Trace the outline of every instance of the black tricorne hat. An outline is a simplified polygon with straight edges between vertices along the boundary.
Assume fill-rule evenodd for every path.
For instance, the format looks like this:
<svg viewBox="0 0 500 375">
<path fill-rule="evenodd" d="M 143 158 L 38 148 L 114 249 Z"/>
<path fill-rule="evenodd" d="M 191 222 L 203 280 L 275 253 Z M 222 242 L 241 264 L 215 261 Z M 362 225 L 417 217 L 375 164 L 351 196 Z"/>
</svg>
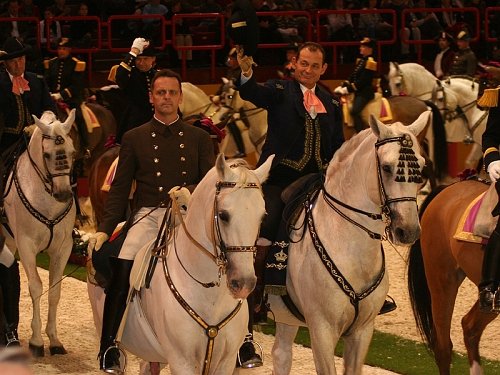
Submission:
<svg viewBox="0 0 500 375">
<path fill-rule="evenodd" d="M 470 35 L 466 30 L 461 30 L 457 35 L 457 40 L 465 41 L 469 41 L 471 40 L 471 36 Z"/>
<path fill-rule="evenodd" d="M 2 53 L 0 53 L 0 61 L 10 60 L 21 56 L 25 56 L 30 50 L 30 47 L 25 45 L 15 37 L 8 37 L 4 43 L 1 49 Z"/>
<path fill-rule="evenodd" d="M 364 37 L 360 42 L 360 44 L 371 48 L 374 49 L 375 49 L 376 45 L 376 41 L 373 39 L 368 37 Z"/>
<path fill-rule="evenodd" d="M 235 0 L 233 3 L 231 15 L 227 22 L 227 28 L 229 36 L 233 43 L 237 45 L 243 46 L 244 54 L 250 56 L 254 56 L 257 50 L 257 46 L 259 39 L 259 24 L 255 9 L 250 0 Z"/>
<path fill-rule="evenodd" d="M 72 40 L 66 37 L 63 37 L 58 40 L 57 47 L 61 47 L 72 48 L 73 46 Z"/>
<path fill-rule="evenodd" d="M 433 39 L 436 41 L 442 40 L 446 40 L 450 43 L 453 43 L 454 39 L 450 34 L 444 31 L 442 31 Z"/>
<path fill-rule="evenodd" d="M 144 48 L 143 52 L 139 55 L 137 56 L 140 57 L 142 56 L 147 57 L 156 57 L 158 54 L 157 50 L 150 44 L 148 47 Z"/>
</svg>

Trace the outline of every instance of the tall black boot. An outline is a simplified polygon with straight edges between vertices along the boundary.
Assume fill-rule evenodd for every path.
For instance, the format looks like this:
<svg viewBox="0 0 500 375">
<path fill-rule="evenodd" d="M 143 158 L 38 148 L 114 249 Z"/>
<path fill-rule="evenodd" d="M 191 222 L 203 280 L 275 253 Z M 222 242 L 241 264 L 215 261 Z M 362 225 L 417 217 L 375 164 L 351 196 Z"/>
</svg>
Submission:
<svg viewBox="0 0 500 375">
<path fill-rule="evenodd" d="M 253 335 L 253 325 L 254 321 L 253 317 L 254 305 L 254 297 L 252 292 L 247 299 L 249 314 L 248 329 L 248 333 L 244 341 L 239 350 L 238 355 L 236 366 L 243 368 L 250 368 L 259 367 L 263 365 L 262 357 L 256 352 L 254 344 Z"/>
<path fill-rule="evenodd" d="M 4 329 L 6 346 L 19 346 L 20 344 L 17 331 L 19 320 L 20 281 L 19 269 L 19 265 L 16 259 L 13 264 L 9 267 L 0 264 L 0 285 L 2 290 L 3 300 Z"/>
<path fill-rule="evenodd" d="M 228 128 L 230 132 L 233 137 L 235 144 L 237 148 L 238 152 L 235 156 L 236 157 L 242 157 L 246 156 L 245 148 L 243 140 L 240 129 L 239 129 L 237 124 L 233 122 L 232 122 L 228 124 Z"/>
<path fill-rule="evenodd" d="M 268 309 L 266 305 L 267 301 L 264 296 L 264 277 L 265 265 L 268 254 L 271 246 L 262 246 L 258 245 L 254 264 L 255 272 L 257 279 L 256 286 L 254 290 L 251 294 L 253 298 L 253 324 L 266 323 L 267 321 L 267 315 Z"/>
<path fill-rule="evenodd" d="M 109 288 L 108 289 L 104 305 L 102 330 L 101 335 L 100 349 L 98 357 L 101 370 L 108 373 L 115 374 L 122 374 L 120 363 L 120 352 L 115 343 L 116 336 L 126 307 L 126 302 L 129 290 L 129 279 L 133 261 L 112 257 L 110 261 L 113 273 Z"/>
<path fill-rule="evenodd" d="M 493 312 L 500 313 L 500 293 L 497 293 L 499 284 L 500 264 L 500 238 L 499 227 L 498 224 L 491 236 L 487 245 L 484 251 L 481 280 L 479 284 L 479 306 L 482 312 Z"/>
</svg>

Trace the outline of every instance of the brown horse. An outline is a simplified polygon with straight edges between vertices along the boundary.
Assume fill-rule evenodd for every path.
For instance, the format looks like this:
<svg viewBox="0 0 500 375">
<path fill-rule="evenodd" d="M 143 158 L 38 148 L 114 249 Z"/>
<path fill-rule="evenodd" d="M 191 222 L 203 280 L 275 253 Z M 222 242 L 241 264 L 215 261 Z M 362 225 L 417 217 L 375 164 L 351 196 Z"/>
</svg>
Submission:
<svg viewBox="0 0 500 375">
<path fill-rule="evenodd" d="M 426 200 L 421 209 L 421 238 L 413 245 L 409 253 L 408 272 L 408 285 L 411 303 L 418 328 L 426 344 L 433 353 L 441 375 L 449 374 L 453 347 L 450 336 L 451 320 L 459 287 L 467 276 L 476 286 L 480 281 L 483 253 L 481 244 L 462 241 L 452 238 L 464 211 L 477 196 L 488 189 L 488 184 L 475 180 L 468 180 L 434 190 Z M 480 312 L 477 300 L 462 320 L 462 327 L 464 340 L 472 373 L 479 374 L 483 372 L 480 367 L 479 342 L 484 329 L 497 315 Z"/>
</svg>

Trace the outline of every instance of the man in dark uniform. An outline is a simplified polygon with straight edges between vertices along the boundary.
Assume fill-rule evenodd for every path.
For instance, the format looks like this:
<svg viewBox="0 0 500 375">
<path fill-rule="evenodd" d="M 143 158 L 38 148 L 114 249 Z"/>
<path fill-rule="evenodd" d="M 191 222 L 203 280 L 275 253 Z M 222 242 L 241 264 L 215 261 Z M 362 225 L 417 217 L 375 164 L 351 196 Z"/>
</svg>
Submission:
<svg viewBox="0 0 500 375">
<path fill-rule="evenodd" d="M 4 173 L 8 173 L 8 168 L 13 162 L 27 146 L 27 138 L 24 131 L 28 132 L 35 126 L 32 115 L 39 117 L 46 111 L 55 112 L 55 108 L 44 80 L 32 73 L 25 71 L 25 56 L 29 49 L 16 38 L 10 37 L 4 43 L 0 59 L 5 65 L 5 70 L 0 69 L 0 152 Z M 19 345 L 17 330 L 19 319 L 19 309 L 20 283 L 18 262 L 14 261 L 10 268 L 0 264 L 0 285 L 3 297 L 3 314 L 5 326 L 5 341 L 7 345 Z M 0 206 L 3 210 L 3 189 L 0 196 Z M 4 177 L 2 172 L 0 179 Z"/>
<path fill-rule="evenodd" d="M 482 267 L 481 280 L 479 284 L 479 306 L 482 311 L 500 313 L 500 293 L 499 289 L 500 279 L 500 221 L 497 221 L 497 225 L 491 235 L 484 251 L 484 255 Z M 499 150 L 500 140 L 500 128 L 499 124 L 500 114 L 500 106 L 496 105 L 495 107 L 490 108 L 486 128 L 482 137 L 482 143 L 484 168 L 488 173 L 491 180 L 495 185 L 496 190 L 500 198 L 500 154 Z M 497 205 L 492 212 L 493 217 L 500 215 L 500 205 Z M 499 88 L 492 90 L 485 90 L 493 93 L 498 97 Z"/>
<path fill-rule="evenodd" d="M 467 75 L 472 77 L 475 75 L 477 67 L 477 59 L 475 54 L 472 50 L 469 45 L 471 38 L 470 34 L 466 31 L 460 31 L 457 36 L 456 41 L 457 46 L 459 50 L 455 53 L 455 57 L 452 64 L 450 68 L 450 75 Z"/>
<path fill-rule="evenodd" d="M 155 109 L 154 117 L 144 124 L 125 133 L 123 137 L 116 174 L 111 187 L 105 209 L 103 221 L 89 242 L 89 248 L 97 251 L 113 232 L 118 223 L 124 220 L 129 195 L 133 180 L 137 181 L 133 199 L 135 212 L 134 219 L 145 217 L 129 228 L 118 258 L 112 258 L 113 275 L 105 299 L 99 358 L 100 368 L 108 372 L 119 367 L 119 350 L 112 348 L 103 356 L 106 350 L 114 345 L 114 341 L 124 312 L 129 286 L 129 277 L 135 255 L 143 246 L 157 235 L 169 198 L 169 191 L 175 187 L 183 187 L 175 192 L 180 197 L 189 193 L 213 165 L 215 161 L 213 145 L 208 133 L 201 129 L 184 123 L 179 117 L 178 108 L 182 100 L 181 80 L 178 74 L 166 69 L 158 72 L 151 81 L 151 90 L 150 97 Z"/>
<path fill-rule="evenodd" d="M 267 137 L 258 164 L 262 164 L 271 154 L 275 156 L 268 180 L 263 186 L 267 215 L 263 222 L 257 244 L 257 251 L 255 263 L 255 270 L 258 279 L 254 298 L 260 299 L 259 291 L 262 287 L 262 276 L 266 257 L 272 243 L 276 240 L 278 229 L 280 225 L 284 204 L 281 199 L 281 193 L 287 186 L 301 177 L 311 173 L 323 173 L 335 152 L 343 144 L 342 116 L 338 102 L 325 90 L 317 84 L 322 74 L 326 71 L 325 52 L 320 44 L 309 42 L 299 47 L 297 58 L 294 62 L 295 75 L 293 80 L 271 80 L 262 85 L 257 83 L 253 75 L 252 65 L 240 50 L 238 57 L 242 73 L 238 86 L 241 97 L 268 111 L 268 128 Z M 255 354 L 252 342 L 248 342 L 239 350 L 243 367 L 254 367 L 262 364 L 261 359 Z M 250 313 L 249 331 L 252 332 L 252 313 Z M 249 306 L 253 305 L 249 298 Z"/>
<path fill-rule="evenodd" d="M 364 108 L 374 97 L 373 79 L 375 78 L 377 71 L 377 63 L 372 56 L 376 43 L 373 39 L 366 37 L 360 43 L 360 50 L 361 58 L 358 59 L 354 70 L 348 80 L 343 82 L 341 86 L 337 87 L 333 92 L 343 95 L 350 93 L 354 93 L 354 98 L 350 114 L 352 116 L 355 130 L 359 132 L 363 130 L 365 126 L 361 117 L 361 113 Z"/>
<path fill-rule="evenodd" d="M 438 79 L 442 79 L 448 76 L 455 57 L 455 51 L 451 48 L 454 41 L 451 35 L 443 31 L 434 39 L 438 42 L 439 50 L 434 60 L 434 73 Z"/>
<path fill-rule="evenodd" d="M 153 107 L 149 100 L 149 94 L 151 87 L 151 82 L 153 77 L 157 71 L 155 68 L 156 56 L 154 48 L 148 44 L 150 42 L 143 38 L 136 38 L 133 43 L 130 51 L 117 68 L 115 77 L 109 78 L 115 81 L 122 90 L 128 101 L 128 107 L 124 112 L 119 124 L 119 128 L 117 133 L 117 141 L 120 142 L 122 136 L 125 132 L 138 126 L 148 121 L 152 118 L 154 111 Z"/>
<path fill-rule="evenodd" d="M 71 55 L 72 49 L 71 41 L 67 38 L 61 38 L 58 43 L 57 50 L 57 57 L 44 61 L 45 73 L 45 78 L 49 88 L 52 97 L 56 102 L 61 101 L 68 105 L 71 109 L 76 108 L 76 114 L 75 120 L 80 135 L 82 150 L 88 149 L 88 134 L 80 105 L 84 102 L 84 84 L 86 63 L 77 59 Z"/>
</svg>

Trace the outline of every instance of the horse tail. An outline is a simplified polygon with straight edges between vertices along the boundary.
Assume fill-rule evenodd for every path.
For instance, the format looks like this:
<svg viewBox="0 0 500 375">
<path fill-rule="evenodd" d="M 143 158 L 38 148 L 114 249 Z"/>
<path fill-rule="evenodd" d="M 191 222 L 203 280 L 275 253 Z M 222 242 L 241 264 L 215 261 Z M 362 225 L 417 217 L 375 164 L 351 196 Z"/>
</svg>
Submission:
<svg viewBox="0 0 500 375">
<path fill-rule="evenodd" d="M 448 171 L 448 164 L 447 143 L 446 138 L 445 123 L 440 111 L 438 107 L 431 101 L 428 100 L 424 102 L 427 106 L 431 108 L 433 117 L 432 127 L 434 138 L 434 144 L 432 145 L 434 154 L 434 162 L 435 174 L 438 179 L 440 179 L 446 176 Z"/>
<path fill-rule="evenodd" d="M 425 272 L 420 239 L 414 243 L 410 249 L 407 266 L 408 288 L 411 305 L 418 330 L 423 340 L 432 351 L 435 346 L 435 335 L 433 318 L 431 304 L 431 298 Z M 421 218 L 425 210 L 431 201 L 447 186 L 443 185 L 433 190 L 424 201 L 420 209 L 419 217 Z"/>
</svg>

